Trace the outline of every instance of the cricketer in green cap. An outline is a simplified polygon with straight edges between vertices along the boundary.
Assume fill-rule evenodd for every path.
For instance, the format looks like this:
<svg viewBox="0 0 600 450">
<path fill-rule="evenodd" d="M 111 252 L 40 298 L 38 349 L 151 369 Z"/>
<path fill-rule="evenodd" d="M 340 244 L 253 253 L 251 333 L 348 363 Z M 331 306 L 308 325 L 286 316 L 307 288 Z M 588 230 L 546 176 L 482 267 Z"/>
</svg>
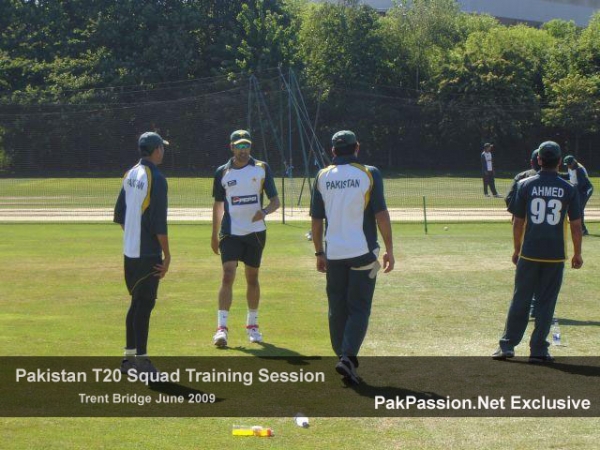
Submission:
<svg viewBox="0 0 600 450">
<path fill-rule="evenodd" d="M 342 130 L 334 134 L 332 138 L 332 146 L 335 148 L 341 148 L 353 145 L 357 143 L 357 139 L 355 134 L 351 131 L 347 130 Z"/>
<path fill-rule="evenodd" d="M 249 144 L 251 145 L 252 144 L 251 137 L 250 133 L 248 131 L 244 130 L 236 130 L 231 134 L 230 139 L 231 144 L 235 145 L 243 143 Z"/>
<path fill-rule="evenodd" d="M 561 151 L 560 147 L 556 142 L 552 141 L 546 141 L 541 143 L 538 149 L 538 153 L 541 160 L 546 160 L 551 161 L 556 160 L 557 164 L 561 156 Z"/>
<path fill-rule="evenodd" d="M 168 146 L 169 142 L 165 140 L 158 134 L 154 132 L 145 132 L 139 137 L 138 144 L 138 148 L 142 156 L 150 156 L 157 147 L 164 146 Z"/>
</svg>

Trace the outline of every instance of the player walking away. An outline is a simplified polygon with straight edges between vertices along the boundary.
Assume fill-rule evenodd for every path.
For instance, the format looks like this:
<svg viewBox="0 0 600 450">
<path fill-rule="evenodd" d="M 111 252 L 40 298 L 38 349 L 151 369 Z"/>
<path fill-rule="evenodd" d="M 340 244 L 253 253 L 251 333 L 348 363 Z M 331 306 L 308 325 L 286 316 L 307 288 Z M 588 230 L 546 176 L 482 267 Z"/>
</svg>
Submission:
<svg viewBox="0 0 600 450">
<path fill-rule="evenodd" d="M 252 143 L 250 133 L 244 130 L 238 130 L 231 133 L 230 146 L 233 156 L 226 164 L 218 168 L 214 177 L 213 196 L 215 200 L 213 207 L 213 224 L 211 246 L 215 254 L 221 254 L 223 273 L 222 282 L 218 296 L 218 327 L 213 339 L 214 346 L 227 347 L 228 337 L 227 319 L 232 302 L 232 288 L 236 273 L 238 261 L 244 262 L 247 287 L 247 303 L 248 307 L 246 331 L 250 342 L 262 342 L 263 338 L 258 325 L 258 311 L 260 295 L 260 288 L 258 278 L 262 255 L 266 240 L 265 217 L 279 208 L 280 203 L 271 170 L 266 163 L 253 159 L 250 155 Z M 270 200 L 266 207 L 262 208 L 264 192 Z"/>
<path fill-rule="evenodd" d="M 489 143 L 485 143 L 483 147 L 483 151 L 481 155 L 482 174 L 483 178 L 484 194 L 485 196 L 489 197 L 488 188 L 489 187 L 494 197 L 501 197 L 496 190 L 495 183 L 495 173 L 492 158 L 492 154 L 493 144 Z"/>
<path fill-rule="evenodd" d="M 535 323 L 530 342 L 530 363 L 546 363 L 555 360 L 548 351 L 549 344 L 546 340 L 549 331 L 562 281 L 565 261 L 567 257 L 564 227 L 567 213 L 569 218 L 574 251 L 572 267 L 578 270 L 582 265 L 581 247 L 582 241 L 581 216 L 579 198 L 574 187 L 557 175 L 562 154 L 559 145 L 552 141 L 545 141 L 539 147 L 538 160 L 542 169 L 537 175 L 525 179 L 519 182 L 515 199 L 508 210 L 514 215 L 513 231 L 514 253 L 511 259 L 516 266 L 514 294 L 509 310 L 503 335 L 499 342 L 499 347 L 492 357 L 501 360 L 514 357 L 515 353 L 514 349 L 520 343 L 528 323 L 528 314 L 532 297 L 535 292 L 536 302 L 536 314 Z"/>
<path fill-rule="evenodd" d="M 124 231 L 123 241 L 125 282 L 131 298 L 131 304 L 126 317 L 126 338 L 125 355 L 121 365 L 121 371 L 126 372 L 132 369 L 142 372 L 158 372 L 147 357 L 147 346 L 150 316 L 155 304 L 159 282 L 168 271 L 171 259 L 167 231 L 167 180 L 156 167 L 162 163 L 165 151 L 164 146 L 170 144 L 154 132 L 146 132 L 139 137 L 138 144 L 141 160 L 125 174 L 114 212 L 114 222 L 120 224 Z"/>
<path fill-rule="evenodd" d="M 383 257 L 384 273 L 392 272 L 395 262 L 393 248 L 391 224 L 384 197 L 382 176 L 376 167 L 358 164 L 359 144 L 354 133 L 350 131 L 339 131 L 332 138 L 334 160 L 330 166 L 321 170 L 316 177 L 311 201 L 312 235 L 315 251 L 317 271 L 326 273 L 327 292 L 329 309 L 329 328 L 332 347 L 339 360 L 335 370 L 348 381 L 355 384 L 360 381 L 355 369 L 359 366 L 357 357 L 367 331 L 377 272 L 381 266 L 378 261 L 379 246 L 377 240 L 377 226 L 382 236 L 386 251 Z M 324 218 L 328 222 L 323 246 Z"/>
<path fill-rule="evenodd" d="M 581 210 L 581 220 L 583 232 L 583 235 L 588 235 L 589 233 L 584 221 L 584 211 L 587 203 L 593 192 L 593 186 L 589 179 L 587 171 L 584 166 L 577 161 L 574 156 L 569 155 L 564 158 L 564 165 L 566 165 L 568 169 L 568 179 L 576 188 L 580 196 Z"/>
</svg>

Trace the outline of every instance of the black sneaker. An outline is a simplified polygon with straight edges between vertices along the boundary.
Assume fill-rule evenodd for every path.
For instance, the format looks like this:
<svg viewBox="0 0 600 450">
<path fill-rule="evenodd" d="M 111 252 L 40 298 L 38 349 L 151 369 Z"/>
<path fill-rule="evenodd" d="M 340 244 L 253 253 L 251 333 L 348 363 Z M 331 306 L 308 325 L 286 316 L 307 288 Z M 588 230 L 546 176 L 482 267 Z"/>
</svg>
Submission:
<svg viewBox="0 0 600 450">
<path fill-rule="evenodd" d="M 159 370 L 155 367 L 147 356 L 136 356 L 135 361 L 135 366 L 138 373 L 159 373 Z"/>
<path fill-rule="evenodd" d="M 548 354 L 544 354 L 546 355 L 534 356 L 536 355 L 530 355 L 528 362 L 534 364 L 545 364 L 552 363 L 556 360 L 555 359 L 552 355 Z"/>
<path fill-rule="evenodd" d="M 122 374 L 128 374 L 129 371 L 132 370 L 136 371 L 135 358 L 134 356 L 129 356 L 124 358 L 123 358 L 121 362 L 120 370 Z"/>
<path fill-rule="evenodd" d="M 514 358 L 515 354 L 514 350 L 503 350 L 499 348 L 492 354 L 492 358 L 495 360 L 505 360 L 510 358 Z"/>
<path fill-rule="evenodd" d="M 354 363 L 347 357 L 341 357 L 338 363 L 336 364 L 335 369 L 337 373 L 343 376 L 344 380 L 352 384 L 360 384 L 360 378 L 356 372 L 356 367 Z"/>
</svg>

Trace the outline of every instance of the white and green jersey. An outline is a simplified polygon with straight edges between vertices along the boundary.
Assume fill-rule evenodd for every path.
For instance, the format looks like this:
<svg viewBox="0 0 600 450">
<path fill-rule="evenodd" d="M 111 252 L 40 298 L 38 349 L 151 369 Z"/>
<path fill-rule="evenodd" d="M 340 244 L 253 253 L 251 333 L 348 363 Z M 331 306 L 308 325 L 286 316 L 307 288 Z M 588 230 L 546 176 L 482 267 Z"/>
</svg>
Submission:
<svg viewBox="0 0 600 450">
<path fill-rule="evenodd" d="M 311 204 L 311 214 L 313 218 L 326 219 L 327 228 L 325 233 L 326 251 L 326 259 L 335 260 L 348 259 L 362 256 L 378 248 L 375 214 L 387 209 L 383 192 L 383 182 L 380 172 L 375 167 L 359 164 L 355 156 L 335 157 L 332 165 L 323 169 L 318 173 L 315 183 Z"/>
<path fill-rule="evenodd" d="M 219 167 L 215 173 L 213 189 L 213 196 L 215 200 L 224 202 L 224 214 L 221 226 L 221 235 L 231 235 L 242 236 L 256 232 L 264 231 L 266 227 L 264 221 L 252 222 L 252 219 L 258 210 L 262 209 L 263 193 L 266 193 L 269 199 L 278 195 L 270 168 L 266 163 L 250 158 L 249 163 L 241 168 L 236 168 L 231 158 L 225 165 Z"/>
<path fill-rule="evenodd" d="M 156 235 L 167 235 L 167 181 L 155 165 L 148 161 L 142 159 L 139 163 L 127 172 L 123 178 L 122 187 L 114 211 L 114 221 L 124 226 L 123 243 L 123 254 L 130 258 L 136 258 L 162 255 L 162 248 Z"/>
</svg>

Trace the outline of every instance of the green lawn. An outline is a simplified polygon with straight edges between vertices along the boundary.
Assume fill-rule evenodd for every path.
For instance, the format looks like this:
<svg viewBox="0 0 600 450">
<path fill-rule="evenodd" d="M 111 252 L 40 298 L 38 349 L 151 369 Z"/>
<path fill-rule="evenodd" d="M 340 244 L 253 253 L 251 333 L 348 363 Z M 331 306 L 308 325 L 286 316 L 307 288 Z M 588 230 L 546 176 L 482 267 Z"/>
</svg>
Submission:
<svg viewBox="0 0 600 450">
<path fill-rule="evenodd" d="M 115 178 L 35 178 L 11 179 L 0 179 L 0 208 L 112 207 L 120 188 L 121 179 Z M 421 207 L 425 195 L 429 207 L 477 208 L 496 208 L 505 206 L 503 200 L 483 197 L 481 178 L 441 177 L 421 177 L 419 178 L 386 178 L 385 183 L 386 196 L 389 207 L 397 208 L 410 207 Z M 169 201 L 171 207 L 210 207 L 212 203 L 212 178 L 168 178 L 169 186 Z M 285 200 L 288 207 L 299 205 L 305 207 L 309 205 L 310 197 L 308 184 L 303 184 L 303 179 L 285 179 Z M 512 181 L 508 179 L 497 179 L 496 184 L 500 194 L 506 194 Z M 600 196 L 595 194 L 591 199 L 587 207 L 600 207 Z M 282 180 L 278 178 L 276 182 L 278 190 L 282 192 Z M 600 185 L 600 179 L 591 179 L 595 185 Z"/>
<path fill-rule="evenodd" d="M 287 449 L 394 449 L 483 448 L 487 449 L 596 448 L 600 436 L 598 419 L 534 419 L 366 418 L 356 419 L 314 418 L 308 431 L 295 426 L 290 418 L 252 418 L 251 405 L 239 405 L 248 408 L 249 418 L 180 419 L 170 418 L 1 418 L 1 449 L 149 449 L 231 449 L 254 448 Z M 466 224 L 432 225 L 427 236 L 419 225 L 394 225 L 398 262 L 396 271 L 379 277 L 370 328 L 363 349 L 363 355 L 487 356 L 495 349 L 512 291 L 514 271 L 510 258 L 512 248 L 510 224 Z M 124 318 L 129 303 L 122 280 L 121 231 L 114 225 L 32 225 L 0 225 L 3 235 L 0 248 L 5 263 L 0 275 L 0 355 L 119 355 L 123 346 Z M 330 355 L 323 276 L 315 272 L 312 245 L 304 237 L 308 224 L 271 225 L 261 276 L 263 302 L 259 319 L 267 341 L 274 344 L 272 354 Z M 170 233 L 173 261 L 169 274 L 161 285 L 158 303 L 153 314 L 149 350 L 152 355 L 224 356 L 210 344 L 216 321 L 216 297 L 220 275 L 219 259 L 209 251 L 210 224 L 171 225 Z M 556 356 L 598 355 L 600 311 L 597 306 L 600 290 L 600 238 L 592 235 L 584 240 L 584 268 L 579 271 L 567 269 L 557 311 L 567 346 L 553 349 Z M 230 348 L 225 355 L 247 355 L 243 331 L 245 316 L 243 279 L 238 277 L 230 319 Z M 271 425 L 278 434 L 273 439 L 235 438 L 230 435 L 231 425 L 238 423 Z M 526 343 L 517 348 L 518 355 L 527 355 Z"/>
</svg>

